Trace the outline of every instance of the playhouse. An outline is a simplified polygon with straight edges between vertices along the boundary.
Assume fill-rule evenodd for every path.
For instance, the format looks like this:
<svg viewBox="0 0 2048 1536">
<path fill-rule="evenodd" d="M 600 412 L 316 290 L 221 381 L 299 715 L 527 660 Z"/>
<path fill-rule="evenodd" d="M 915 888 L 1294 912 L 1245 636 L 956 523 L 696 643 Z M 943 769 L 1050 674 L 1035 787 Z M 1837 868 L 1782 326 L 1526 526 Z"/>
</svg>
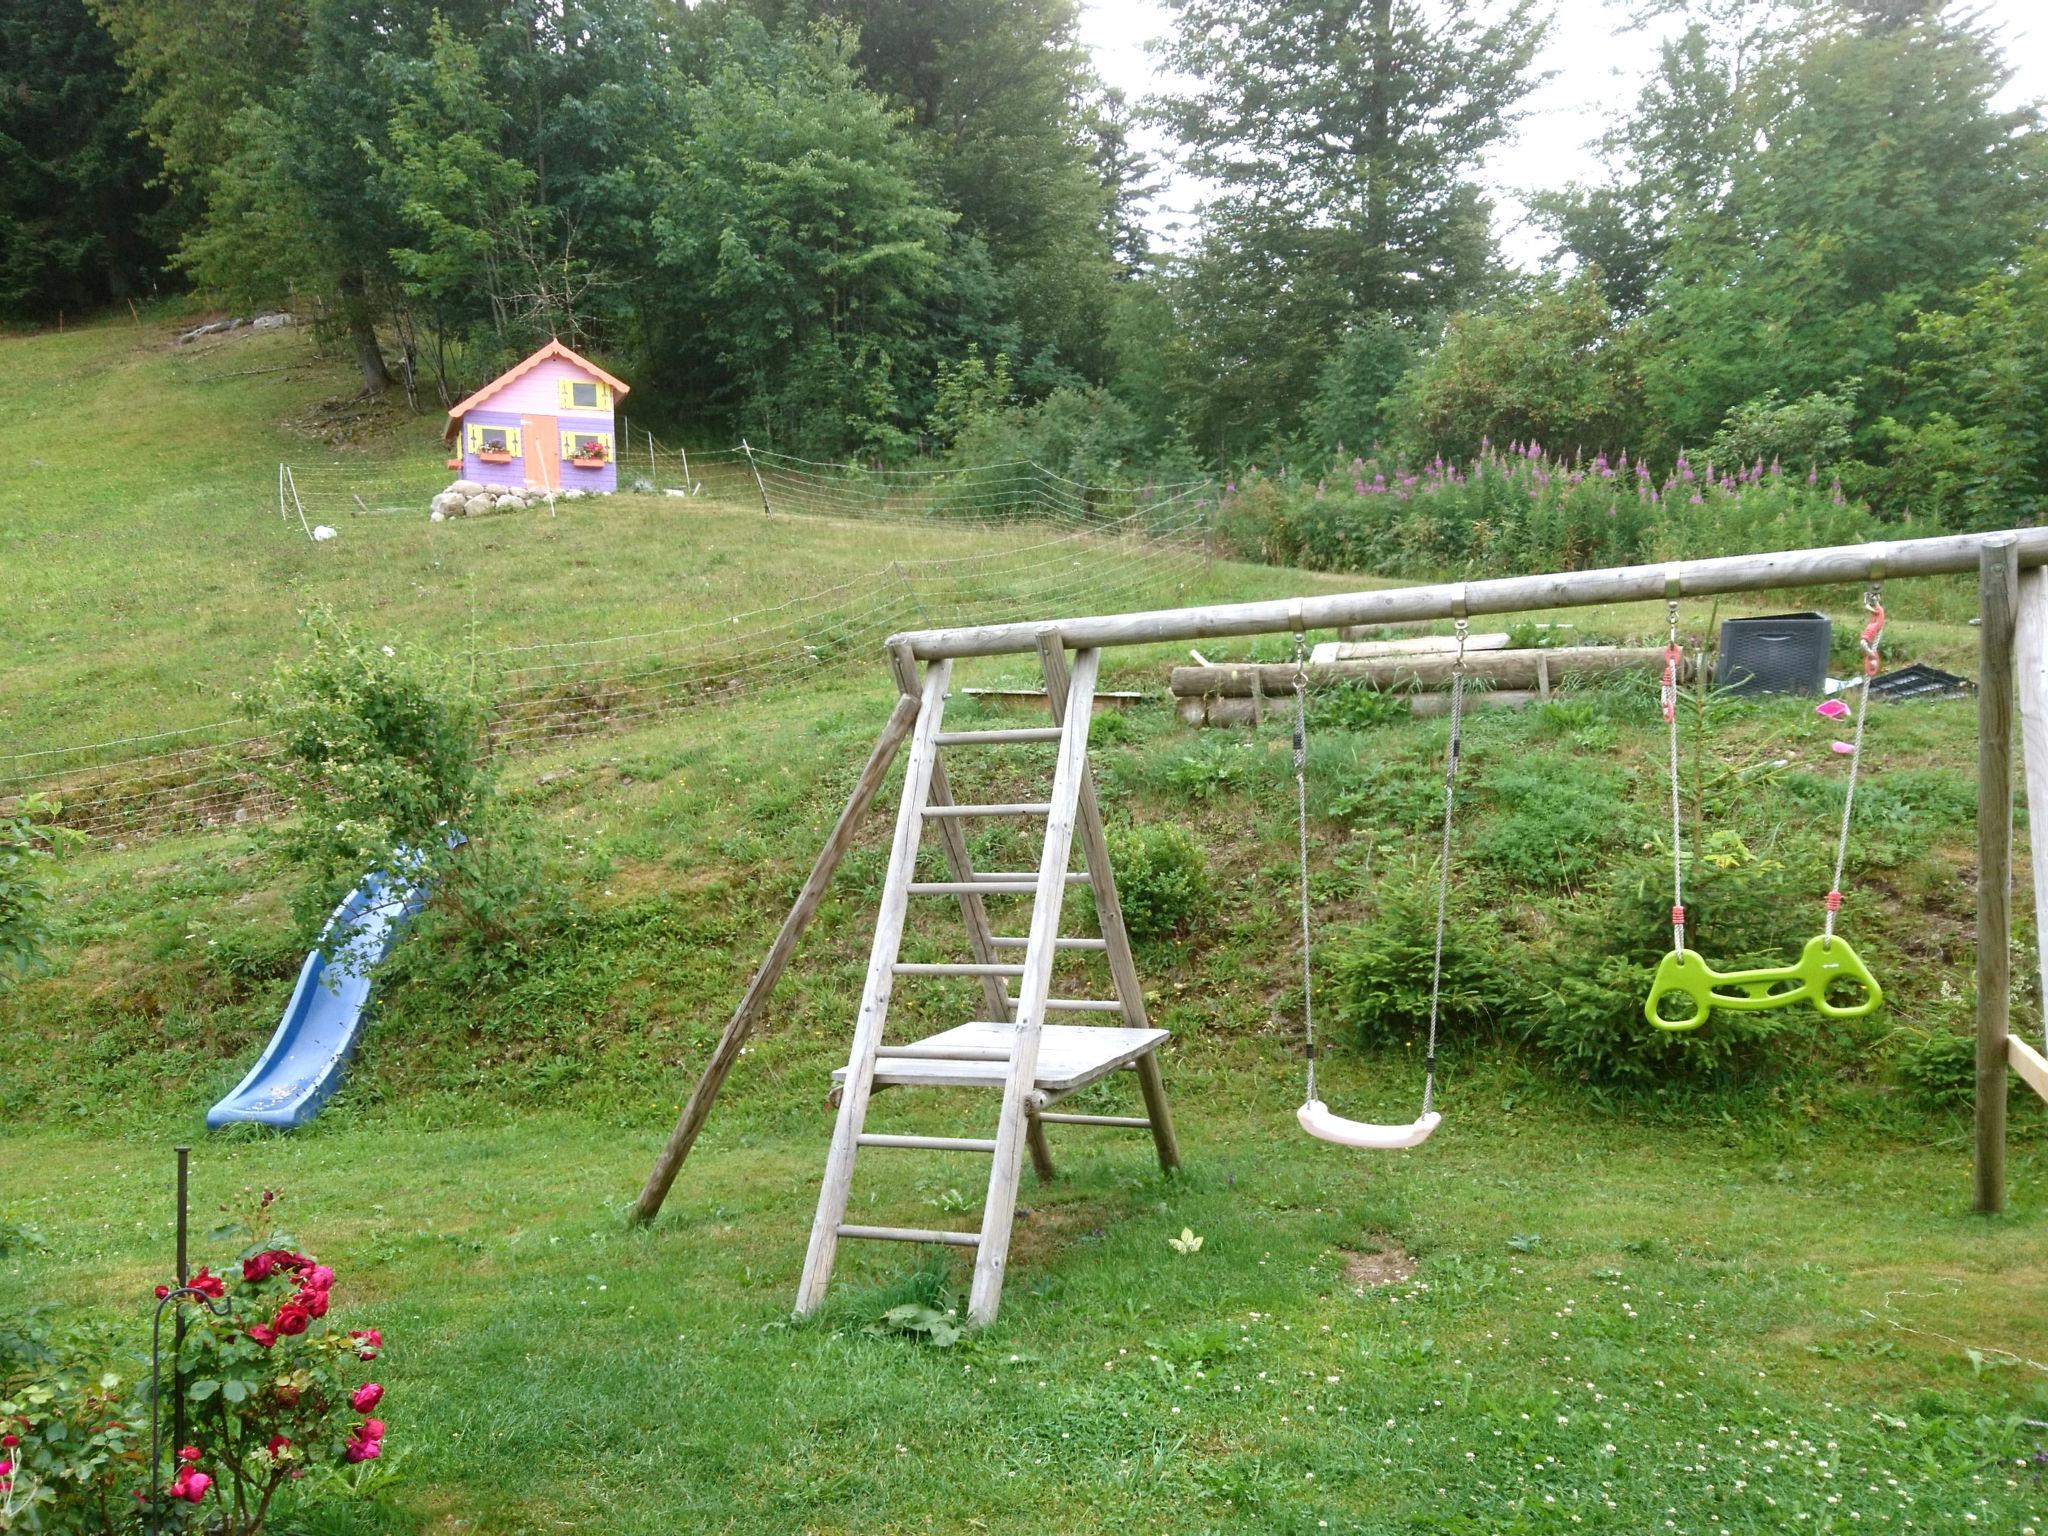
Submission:
<svg viewBox="0 0 2048 1536">
<path fill-rule="evenodd" d="M 510 490 L 611 492 L 616 489 L 615 403 L 629 391 L 627 385 L 553 338 L 546 345 L 450 409 L 446 441 L 459 445 L 459 459 L 451 455 L 450 468 L 459 467 L 462 480 Z"/>
</svg>

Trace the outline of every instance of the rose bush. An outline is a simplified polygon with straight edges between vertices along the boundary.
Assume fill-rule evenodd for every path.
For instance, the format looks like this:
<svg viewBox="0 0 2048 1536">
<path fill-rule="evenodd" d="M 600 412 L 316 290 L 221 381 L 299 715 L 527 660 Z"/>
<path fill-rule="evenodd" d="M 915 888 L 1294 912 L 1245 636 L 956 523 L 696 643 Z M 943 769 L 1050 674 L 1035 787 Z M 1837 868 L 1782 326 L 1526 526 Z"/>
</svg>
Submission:
<svg viewBox="0 0 2048 1536">
<path fill-rule="evenodd" d="M 187 1332 L 174 1383 L 166 1358 L 164 1389 L 183 1393 L 185 1437 L 160 1484 L 162 1529 L 250 1536 L 261 1530 L 278 1493 L 318 1469 L 335 1470 L 323 1485 L 360 1490 L 370 1463 L 382 1457 L 387 1425 L 370 1413 L 386 1399 L 386 1388 L 372 1376 L 384 1339 L 376 1327 L 342 1329 L 329 1320 L 337 1274 L 270 1225 L 275 1196 L 266 1191 L 246 1229 L 253 1241 L 221 1275 L 202 1265 L 173 1304 L 184 1316 Z M 33 1321 L 0 1332 L 0 1531 L 112 1533 L 150 1529 L 149 1410 L 140 1369 L 125 1375 L 111 1367 L 122 1353 L 102 1335 L 61 1332 Z M 165 1401 L 159 1419 L 168 1435 L 173 1407 Z M 155 1288 L 159 1301 L 174 1295 L 168 1282 Z"/>
</svg>

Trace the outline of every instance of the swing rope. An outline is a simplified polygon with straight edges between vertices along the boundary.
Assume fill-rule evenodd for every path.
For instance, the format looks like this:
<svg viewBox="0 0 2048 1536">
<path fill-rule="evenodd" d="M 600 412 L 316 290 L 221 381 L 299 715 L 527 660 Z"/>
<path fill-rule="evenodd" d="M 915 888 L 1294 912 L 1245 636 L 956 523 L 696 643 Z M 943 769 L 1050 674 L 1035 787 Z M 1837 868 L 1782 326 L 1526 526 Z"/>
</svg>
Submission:
<svg viewBox="0 0 2048 1536">
<path fill-rule="evenodd" d="M 1669 736 L 1669 765 L 1674 891 L 1671 913 L 1674 955 L 1682 966 L 1685 947 L 1685 936 L 1680 769 L 1677 717 L 1678 686 L 1683 653 L 1678 634 L 1679 608 L 1676 572 L 1667 571 L 1667 609 L 1668 635 L 1661 692 L 1661 705 Z"/>
<path fill-rule="evenodd" d="M 1880 642 L 1886 619 L 1881 600 L 1881 581 L 1873 581 L 1864 596 L 1864 608 L 1870 616 L 1860 638 L 1863 661 L 1864 681 L 1859 693 L 1845 794 L 1831 885 L 1825 899 L 1823 948 L 1832 948 L 1837 916 L 1843 901 L 1841 886 L 1850 836 L 1851 819 L 1858 780 L 1871 683 L 1881 669 Z"/>
<path fill-rule="evenodd" d="M 1461 733 L 1466 670 L 1467 619 L 1460 617 L 1455 622 L 1457 649 L 1453 664 L 1449 710 L 1450 732 L 1444 784 L 1444 818 L 1442 827 L 1422 1106 L 1423 1118 L 1432 1115 L 1440 1013 L 1456 781 L 1461 753 Z M 1296 704 L 1293 737 L 1293 762 L 1297 791 L 1297 817 L 1303 1001 L 1306 1042 L 1306 1090 L 1308 1103 L 1317 1105 L 1317 1045 L 1313 1013 L 1312 964 L 1312 918 L 1309 876 L 1305 772 L 1307 757 L 1306 737 L 1307 653 L 1305 637 L 1297 631 L 1293 686 Z"/>
</svg>

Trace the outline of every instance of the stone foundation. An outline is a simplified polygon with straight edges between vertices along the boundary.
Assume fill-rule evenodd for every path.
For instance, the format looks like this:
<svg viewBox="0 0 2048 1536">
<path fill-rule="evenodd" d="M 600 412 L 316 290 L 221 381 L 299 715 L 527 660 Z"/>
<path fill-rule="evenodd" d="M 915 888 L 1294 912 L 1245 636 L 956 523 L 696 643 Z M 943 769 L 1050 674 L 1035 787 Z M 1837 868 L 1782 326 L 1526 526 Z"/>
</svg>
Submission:
<svg viewBox="0 0 2048 1536">
<path fill-rule="evenodd" d="M 548 507 L 550 499 L 546 492 L 501 483 L 459 479 L 431 499 L 430 516 L 435 522 L 452 518 Z M 602 493 L 570 488 L 554 492 L 554 503 L 576 502 Z"/>
</svg>

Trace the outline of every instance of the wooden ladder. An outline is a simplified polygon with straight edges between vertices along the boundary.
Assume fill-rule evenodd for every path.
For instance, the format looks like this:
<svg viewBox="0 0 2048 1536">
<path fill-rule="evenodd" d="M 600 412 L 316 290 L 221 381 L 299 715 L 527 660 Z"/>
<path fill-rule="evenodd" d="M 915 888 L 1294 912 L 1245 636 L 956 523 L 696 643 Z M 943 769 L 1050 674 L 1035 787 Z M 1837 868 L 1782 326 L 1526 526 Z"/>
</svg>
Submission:
<svg viewBox="0 0 2048 1536">
<path fill-rule="evenodd" d="M 976 1252 L 968 1311 L 973 1327 L 991 1322 L 1000 1303 L 1025 1151 L 1042 1180 L 1053 1175 L 1043 1121 L 1149 1128 L 1163 1169 L 1178 1167 L 1178 1155 L 1159 1068 L 1150 1045 L 1133 1062 L 1148 1114 L 1142 1119 L 1100 1116 L 1043 1116 L 1051 1097 L 1037 1088 L 1041 1037 L 1047 1012 L 1114 1011 L 1127 1028 L 1150 1030 L 1115 888 L 1086 750 L 1101 656 L 1094 648 L 1075 653 L 1071 672 L 1056 632 L 1045 635 L 1039 645 L 1052 727 L 946 733 L 942 727 L 952 662 L 934 660 L 920 678 L 907 648 L 893 653 L 899 687 L 920 700 L 872 948 L 795 1310 L 807 1315 L 823 1304 L 842 1237 L 971 1246 Z M 988 1153 L 993 1158 L 979 1232 L 872 1226 L 846 1222 L 857 1154 L 865 1146 Z M 868 1134 L 863 1130 L 879 1063 L 984 1062 L 983 1082 L 1003 1088 L 996 1134 L 992 1139 Z M 1006 1026 L 1003 1048 L 884 1043 L 893 980 L 902 974 L 966 976 L 979 980 L 990 1019 Z M 952 798 L 941 749 L 1057 742 L 1053 781 L 1047 801 L 964 806 Z M 971 864 L 962 822 L 975 816 L 1043 816 L 1046 825 L 1039 869 L 1033 874 L 978 874 Z M 958 964 L 904 964 L 900 956 L 910 900 L 920 894 L 958 897 L 972 959 Z M 1115 1001 L 1052 997 L 1053 964 L 1063 949 L 1103 950 L 1115 982 Z M 1102 939 L 1062 939 L 1061 908 L 1068 886 L 1085 880 L 1092 888 Z M 1005 939 L 994 934 L 982 897 L 999 892 L 1033 897 L 1028 935 Z M 919 882 L 915 870 L 925 827 L 937 828 L 952 879 Z M 1086 875 L 1068 873 L 1076 831 L 1082 839 Z"/>
</svg>

